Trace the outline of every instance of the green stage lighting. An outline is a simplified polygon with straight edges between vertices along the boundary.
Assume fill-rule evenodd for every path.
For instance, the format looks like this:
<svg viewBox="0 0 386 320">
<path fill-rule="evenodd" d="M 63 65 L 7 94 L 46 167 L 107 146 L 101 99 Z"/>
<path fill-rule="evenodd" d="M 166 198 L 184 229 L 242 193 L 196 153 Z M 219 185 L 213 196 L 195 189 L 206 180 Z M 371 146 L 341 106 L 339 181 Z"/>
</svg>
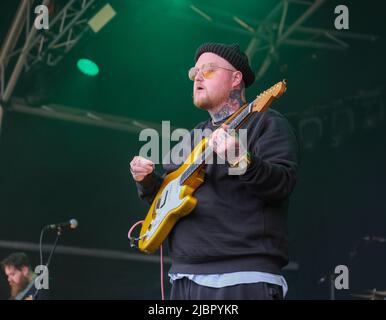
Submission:
<svg viewBox="0 0 386 320">
<path fill-rule="evenodd" d="M 83 58 L 81 59 L 79 59 L 77 63 L 77 66 L 80 71 L 86 75 L 91 76 L 96 76 L 99 72 L 99 68 L 97 64 L 91 60 Z"/>
</svg>

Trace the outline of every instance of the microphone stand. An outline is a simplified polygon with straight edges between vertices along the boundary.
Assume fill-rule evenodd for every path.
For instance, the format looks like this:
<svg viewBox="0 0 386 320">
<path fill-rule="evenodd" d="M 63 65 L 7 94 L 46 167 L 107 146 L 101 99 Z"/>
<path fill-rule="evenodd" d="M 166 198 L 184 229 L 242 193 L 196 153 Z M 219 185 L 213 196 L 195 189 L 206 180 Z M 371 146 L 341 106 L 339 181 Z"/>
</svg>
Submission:
<svg viewBox="0 0 386 320">
<path fill-rule="evenodd" d="M 319 279 L 318 284 L 320 284 L 324 283 L 328 278 L 329 280 L 329 296 L 330 300 L 335 300 L 335 279 L 337 275 L 333 272 L 335 271 L 330 271 Z M 354 247 L 350 252 L 349 255 L 348 259 L 348 263 L 351 263 L 352 261 L 356 256 L 362 243 L 362 238 Z"/>
<path fill-rule="evenodd" d="M 329 276 L 330 276 L 330 280 L 329 284 L 330 288 L 330 300 L 335 300 L 335 282 L 336 274 L 332 272 L 331 272 Z"/>
<path fill-rule="evenodd" d="M 58 226 L 56 232 L 57 233 L 55 241 L 52 247 L 46 264 L 45 265 L 45 269 L 44 267 L 43 272 L 48 269 L 50 263 L 54 252 L 57 246 L 57 245 L 59 238 L 62 234 L 62 227 L 60 226 Z M 44 226 L 41 231 L 40 238 L 39 248 L 40 252 L 40 264 L 42 267 L 43 263 L 42 241 L 45 230 L 49 229 L 49 227 L 48 226 Z M 33 301 L 37 297 L 40 290 L 40 289 L 41 288 L 37 289 L 33 296 Z"/>
<path fill-rule="evenodd" d="M 46 267 L 48 270 L 49 265 L 51 261 L 51 259 L 55 250 L 56 249 L 59 238 L 62 234 L 62 228 L 60 227 L 58 227 L 57 231 L 57 235 L 53 246 L 50 253 L 49 257 L 47 261 Z"/>
<path fill-rule="evenodd" d="M 336 275 L 333 271 L 330 272 L 319 279 L 318 284 L 322 284 L 323 283 L 328 279 L 329 281 L 329 292 L 330 300 L 335 300 L 335 281 Z"/>
<path fill-rule="evenodd" d="M 364 244 L 368 244 L 372 242 L 386 243 L 386 238 L 374 236 L 364 236 L 359 239 L 353 247 L 349 254 L 348 260 L 348 264 L 352 263 L 354 259 L 358 254 L 363 245 Z M 335 282 L 336 274 L 333 272 L 329 272 L 329 273 L 323 276 L 319 279 L 318 284 L 320 284 L 324 283 L 327 278 L 329 278 L 329 286 L 330 300 L 335 300 Z"/>
</svg>

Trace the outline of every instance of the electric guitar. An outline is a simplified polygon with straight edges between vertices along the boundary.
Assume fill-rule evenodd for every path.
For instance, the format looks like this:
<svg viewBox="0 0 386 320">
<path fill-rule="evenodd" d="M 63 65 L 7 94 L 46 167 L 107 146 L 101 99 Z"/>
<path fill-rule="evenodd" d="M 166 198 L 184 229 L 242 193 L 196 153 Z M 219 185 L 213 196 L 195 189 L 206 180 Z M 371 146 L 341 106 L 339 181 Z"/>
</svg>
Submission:
<svg viewBox="0 0 386 320">
<path fill-rule="evenodd" d="M 197 200 L 193 195 L 195 191 L 204 181 L 205 171 L 204 172 L 205 158 L 205 151 L 209 138 L 205 137 L 197 144 L 187 159 L 177 170 L 166 175 L 153 201 L 141 228 L 138 245 L 139 250 L 148 253 L 154 253 L 161 245 L 179 219 L 189 214 L 196 206 Z M 283 80 L 257 96 L 255 100 L 249 104 L 247 104 L 234 113 L 225 123 L 229 129 L 238 130 L 245 121 L 255 112 L 262 112 L 267 110 L 273 101 L 281 96 L 286 90 L 286 81 Z"/>
</svg>

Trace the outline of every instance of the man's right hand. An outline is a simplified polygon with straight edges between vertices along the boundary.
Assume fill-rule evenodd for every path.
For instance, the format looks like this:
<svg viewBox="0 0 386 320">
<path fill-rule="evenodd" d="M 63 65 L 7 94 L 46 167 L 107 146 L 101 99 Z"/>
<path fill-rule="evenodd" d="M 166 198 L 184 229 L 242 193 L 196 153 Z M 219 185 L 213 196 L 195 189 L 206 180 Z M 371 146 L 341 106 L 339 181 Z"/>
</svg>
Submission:
<svg viewBox="0 0 386 320">
<path fill-rule="evenodd" d="M 130 163 L 130 171 L 132 175 L 134 180 L 138 182 L 142 181 L 147 175 L 151 174 L 154 170 L 155 166 L 153 162 L 147 159 L 140 156 L 135 156 Z"/>
</svg>

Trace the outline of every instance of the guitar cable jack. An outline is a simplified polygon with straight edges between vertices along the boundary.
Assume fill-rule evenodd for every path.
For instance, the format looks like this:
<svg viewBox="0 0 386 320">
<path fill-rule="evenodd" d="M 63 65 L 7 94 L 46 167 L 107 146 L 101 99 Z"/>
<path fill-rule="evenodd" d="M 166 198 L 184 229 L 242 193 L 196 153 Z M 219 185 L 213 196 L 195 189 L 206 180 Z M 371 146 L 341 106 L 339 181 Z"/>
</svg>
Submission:
<svg viewBox="0 0 386 320">
<path fill-rule="evenodd" d="M 130 241 L 130 247 L 133 248 L 138 248 L 138 241 L 142 239 L 144 237 L 135 237 L 131 236 L 132 231 L 140 224 L 142 224 L 144 221 L 145 220 L 141 220 L 137 222 L 129 229 L 128 234 L 128 238 Z"/>
</svg>

